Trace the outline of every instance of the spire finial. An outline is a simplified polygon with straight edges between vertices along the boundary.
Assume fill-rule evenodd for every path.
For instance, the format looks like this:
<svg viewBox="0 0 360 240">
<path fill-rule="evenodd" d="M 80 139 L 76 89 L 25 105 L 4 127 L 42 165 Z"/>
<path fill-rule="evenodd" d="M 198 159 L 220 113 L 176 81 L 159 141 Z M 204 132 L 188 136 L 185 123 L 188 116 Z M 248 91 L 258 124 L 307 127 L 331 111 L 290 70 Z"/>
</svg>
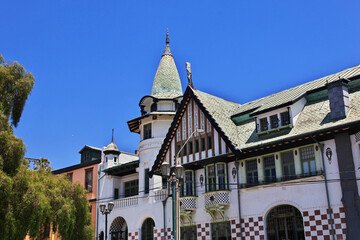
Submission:
<svg viewBox="0 0 360 240">
<path fill-rule="evenodd" d="M 170 42 L 169 37 L 169 32 L 167 28 L 166 42 L 167 46 Z"/>
<path fill-rule="evenodd" d="M 114 140 L 114 129 L 112 129 L 112 141 L 111 142 L 115 141 Z"/>
<path fill-rule="evenodd" d="M 169 36 L 169 32 L 167 28 L 166 43 L 165 49 L 163 55 L 163 56 L 166 55 L 172 56 L 170 49 L 169 42 L 170 44 Z"/>
</svg>

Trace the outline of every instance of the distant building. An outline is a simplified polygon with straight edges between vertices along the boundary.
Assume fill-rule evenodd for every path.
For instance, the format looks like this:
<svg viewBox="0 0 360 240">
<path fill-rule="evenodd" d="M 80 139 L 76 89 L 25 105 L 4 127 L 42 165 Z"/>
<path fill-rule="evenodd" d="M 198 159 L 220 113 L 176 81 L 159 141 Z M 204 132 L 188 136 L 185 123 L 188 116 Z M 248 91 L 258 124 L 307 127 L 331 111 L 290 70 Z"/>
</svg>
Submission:
<svg viewBox="0 0 360 240">
<path fill-rule="evenodd" d="M 85 145 L 80 151 L 81 157 L 81 163 L 79 164 L 52 171 L 53 175 L 54 174 L 66 175 L 70 181 L 74 183 L 78 183 L 84 187 L 87 191 L 86 196 L 89 201 L 89 210 L 91 213 L 91 219 L 94 229 L 96 229 L 96 221 L 97 199 L 97 177 L 98 165 L 101 161 L 101 149 L 94 147 L 89 146 Z"/>
<path fill-rule="evenodd" d="M 167 189 L 166 181 L 160 174 L 160 167 L 165 161 L 174 167 L 174 156 L 179 155 L 179 161 L 186 170 L 181 191 L 181 239 L 268 239 L 354 239 L 360 235 L 360 201 L 359 197 L 360 155 L 360 65 L 245 104 L 231 102 L 195 89 L 191 82 L 183 94 L 179 76 L 171 53 L 167 36 L 166 46 L 154 79 L 151 95 L 145 96 L 139 101 L 141 116 L 128 122 L 130 131 L 140 134 L 139 156 L 121 153 L 113 143 L 102 150 L 102 157 L 99 166 L 99 202 L 115 202 L 115 207 L 108 217 L 108 239 L 151 240 L 172 239 L 172 199 Z M 97 238 L 104 239 L 105 225 L 104 215 L 99 214 Z"/>
</svg>

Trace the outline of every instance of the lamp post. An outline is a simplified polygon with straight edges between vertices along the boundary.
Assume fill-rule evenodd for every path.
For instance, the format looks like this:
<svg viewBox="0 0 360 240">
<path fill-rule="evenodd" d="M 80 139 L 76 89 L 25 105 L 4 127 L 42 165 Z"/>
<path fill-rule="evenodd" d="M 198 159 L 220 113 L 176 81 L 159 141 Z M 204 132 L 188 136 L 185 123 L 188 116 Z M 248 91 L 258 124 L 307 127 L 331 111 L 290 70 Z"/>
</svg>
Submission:
<svg viewBox="0 0 360 240">
<path fill-rule="evenodd" d="M 182 150 L 187 143 L 192 137 L 195 132 L 202 133 L 205 131 L 202 129 L 197 129 L 191 134 L 179 150 L 175 156 L 174 162 L 175 167 L 173 167 L 173 171 L 171 171 L 171 169 L 170 164 L 165 161 L 162 164 L 161 169 L 162 175 L 167 177 L 168 178 L 168 182 L 172 184 L 173 198 L 173 234 L 174 240 L 180 240 L 180 212 L 179 201 L 180 203 L 179 194 L 180 181 L 184 176 L 184 170 L 183 166 L 180 165 L 178 159 L 179 159 L 179 155 Z"/>
<path fill-rule="evenodd" d="M 100 206 L 100 210 L 103 215 L 105 215 L 105 240 L 107 240 L 107 215 L 113 210 L 114 204 L 113 202 L 109 202 L 108 204 L 108 208 L 106 208 L 106 204 L 105 203 L 101 203 Z"/>
</svg>

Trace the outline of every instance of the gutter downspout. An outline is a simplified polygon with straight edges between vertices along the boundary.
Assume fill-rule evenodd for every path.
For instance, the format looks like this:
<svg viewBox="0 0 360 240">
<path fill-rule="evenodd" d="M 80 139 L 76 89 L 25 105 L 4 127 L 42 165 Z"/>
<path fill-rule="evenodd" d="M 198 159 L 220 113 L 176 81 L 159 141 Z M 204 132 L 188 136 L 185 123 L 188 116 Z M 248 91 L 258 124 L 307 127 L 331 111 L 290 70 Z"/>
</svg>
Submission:
<svg viewBox="0 0 360 240">
<path fill-rule="evenodd" d="M 242 237 L 242 228 L 241 224 L 242 226 L 241 219 L 242 221 L 241 214 L 241 206 L 240 202 L 241 204 L 240 197 L 240 191 L 239 174 L 239 161 L 241 161 L 237 159 L 235 162 L 235 165 L 237 173 L 237 189 L 238 195 L 237 193 L 238 197 L 237 195 L 238 203 L 238 213 L 239 217 L 240 231 L 240 240 L 244 239 Z"/>
<path fill-rule="evenodd" d="M 326 169 L 324 158 L 324 144 L 321 143 L 317 140 L 311 135 L 310 136 L 318 145 L 320 149 L 321 153 L 322 165 L 323 163 L 324 176 L 326 192 L 327 202 L 328 208 L 328 212 L 330 219 L 331 227 L 332 239 L 336 240 L 337 239 L 335 234 L 333 218 L 332 217 L 332 212 L 329 195 L 328 182 L 327 180 Z"/>
</svg>

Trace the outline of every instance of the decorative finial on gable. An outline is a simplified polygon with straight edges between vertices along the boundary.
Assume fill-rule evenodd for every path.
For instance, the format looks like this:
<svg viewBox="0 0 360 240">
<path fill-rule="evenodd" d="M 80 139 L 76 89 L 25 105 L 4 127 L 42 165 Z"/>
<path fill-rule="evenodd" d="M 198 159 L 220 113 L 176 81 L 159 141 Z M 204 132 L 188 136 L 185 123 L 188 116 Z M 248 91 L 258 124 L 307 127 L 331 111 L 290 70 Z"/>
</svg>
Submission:
<svg viewBox="0 0 360 240">
<path fill-rule="evenodd" d="M 194 86 L 192 80 L 191 64 L 188 62 L 186 62 L 186 68 L 188 81 L 188 85 L 193 88 L 194 88 Z"/>
</svg>

